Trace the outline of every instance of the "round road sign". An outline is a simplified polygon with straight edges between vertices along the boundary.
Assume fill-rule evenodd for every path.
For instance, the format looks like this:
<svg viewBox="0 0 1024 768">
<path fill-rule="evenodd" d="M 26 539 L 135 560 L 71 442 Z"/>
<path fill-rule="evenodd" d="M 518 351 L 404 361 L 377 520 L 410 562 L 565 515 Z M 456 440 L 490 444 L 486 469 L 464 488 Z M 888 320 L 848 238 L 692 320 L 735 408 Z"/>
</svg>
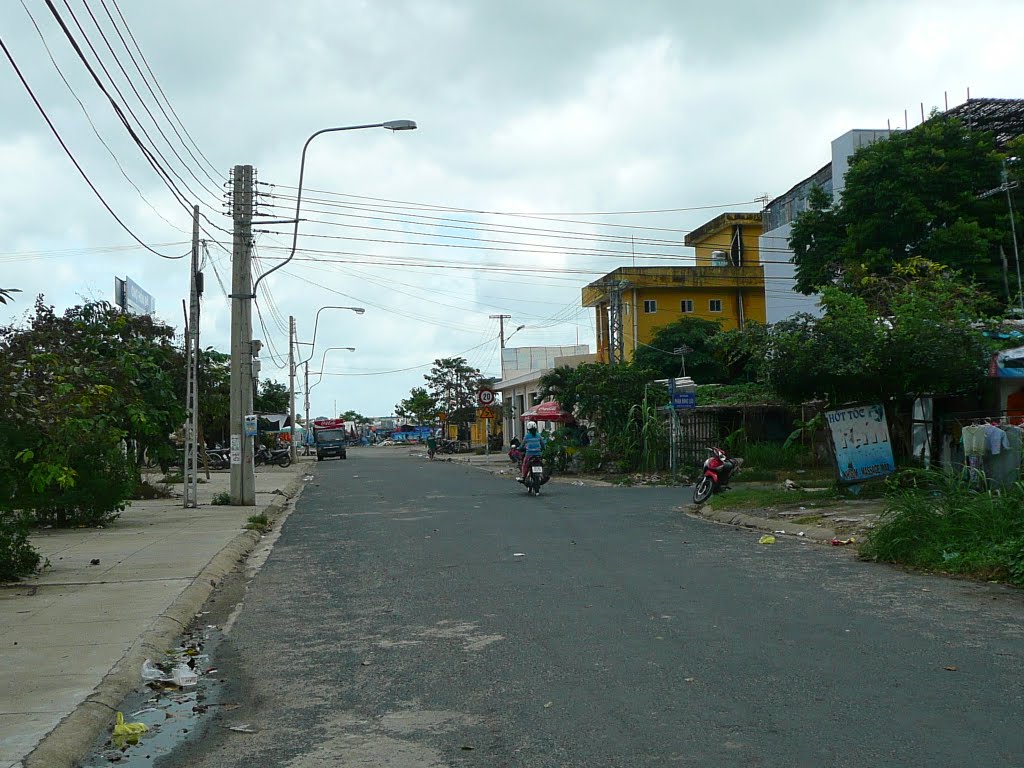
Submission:
<svg viewBox="0 0 1024 768">
<path fill-rule="evenodd" d="M 482 389 L 478 391 L 478 401 L 480 405 L 485 407 L 494 404 L 496 395 L 494 391 L 490 389 Z"/>
</svg>

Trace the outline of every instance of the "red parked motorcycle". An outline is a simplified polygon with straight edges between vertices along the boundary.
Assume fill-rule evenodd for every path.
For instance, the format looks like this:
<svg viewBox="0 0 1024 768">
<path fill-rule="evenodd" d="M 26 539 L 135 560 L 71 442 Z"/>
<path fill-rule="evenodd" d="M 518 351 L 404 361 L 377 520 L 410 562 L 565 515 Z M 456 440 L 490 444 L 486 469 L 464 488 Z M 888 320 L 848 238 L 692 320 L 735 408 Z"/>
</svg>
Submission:
<svg viewBox="0 0 1024 768">
<path fill-rule="evenodd" d="M 720 448 L 715 447 L 707 449 L 711 454 L 703 465 L 701 478 L 695 487 L 693 497 L 693 503 L 698 505 L 704 503 L 713 493 L 717 493 L 727 486 L 729 481 L 739 470 L 743 462 L 741 458 L 731 458 Z"/>
</svg>

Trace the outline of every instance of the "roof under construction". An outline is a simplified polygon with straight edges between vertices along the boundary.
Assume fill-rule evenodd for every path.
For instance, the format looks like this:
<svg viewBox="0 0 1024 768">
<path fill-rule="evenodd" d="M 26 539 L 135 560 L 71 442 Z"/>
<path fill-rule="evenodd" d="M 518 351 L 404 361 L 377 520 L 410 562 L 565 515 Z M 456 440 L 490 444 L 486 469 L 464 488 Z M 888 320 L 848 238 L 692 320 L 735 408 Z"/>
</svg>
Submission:
<svg viewBox="0 0 1024 768">
<path fill-rule="evenodd" d="M 941 116 L 957 118 L 972 130 L 991 132 L 994 136 L 996 143 L 1001 147 L 1010 141 L 1024 135 L 1024 99 L 973 98 L 944 112 Z"/>
</svg>

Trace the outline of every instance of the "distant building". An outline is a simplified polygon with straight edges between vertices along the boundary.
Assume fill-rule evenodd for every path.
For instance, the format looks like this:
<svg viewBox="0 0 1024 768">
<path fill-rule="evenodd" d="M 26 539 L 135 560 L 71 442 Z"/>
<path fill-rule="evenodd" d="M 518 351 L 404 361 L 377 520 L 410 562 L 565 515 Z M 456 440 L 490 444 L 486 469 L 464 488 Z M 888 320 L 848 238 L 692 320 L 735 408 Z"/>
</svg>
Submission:
<svg viewBox="0 0 1024 768">
<path fill-rule="evenodd" d="M 631 360 L 639 347 L 649 343 L 658 329 L 685 316 L 692 316 L 719 322 L 723 330 L 740 328 L 750 321 L 765 322 L 765 275 L 759 252 L 759 239 L 763 226 L 762 215 L 755 213 L 724 213 L 689 233 L 684 244 L 695 248 L 695 266 L 621 267 L 582 288 L 582 305 L 595 308 L 598 358 L 604 363 L 618 358 L 617 349 L 621 349 L 623 360 Z"/>
<path fill-rule="evenodd" d="M 795 292 L 795 266 L 792 262 L 793 252 L 789 246 L 792 224 L 798 215 L 807 209 L 807 199 L 811 189 L 817 185 L 836 201 L 842 195 L 850 159 L 856 150 L 891 136 L 891 129 L 858 129 L 849 131 L 831 142 L 831 159 L 829 163 L 769 203 L 763 211 L 764 224 L 759 243 L 767 288 L 767 322 L 774 323 L 801 312 L 817 316 L 821 314 L 817 295 L 806 296 Z M 992 132 L 998 147 L 1024 134 L 1024 100 L 975 98 L 949 109 L 943 115 L 960 119 L 970 129 Z M 993 187 L 999 182 L 993 179 Z"/>
<path fill-rule="evenodd" d="M 567 346 L 527 347 L 507 348 L 502 350 L 502 379 L 492 387 L 501 395 L 502 407 L 505 413 L 502 421 L 505 445 L 514 437 L 521 438 L 524 432 L 523 425 L 519 417 L 532 406 L 540 402 L 540 378 L 548 371 L 561 366 L 575 366 L 589 362 L 596 362 L 596 356 L 590 353 L 589 345 L 571 345 Z"/>
<path fill-rule="evenodd" d="M 766 285 L 766 317 L 768 323 L 774 323 L 798 313 L 806 313 L 820 317 L 819 296 L 799 294 L 795 289 L 795 266 L 792 261 L 794 253 L 789 244 L 793 223 L 797 216 L 807 209 L 808 196 L 814 187 L 819 187 L 827 194 L 835 199 L 842 191 L 851 156 L 857 149 L 889 136 L 890 130 L 851 130 L 831 142 L 831 161 L 812 175 L 794 185 L 790 190 L 768 203 L 763 213 L 763 232 L 759 239 L 759 248 L 762 255 Z"/>
</svg>

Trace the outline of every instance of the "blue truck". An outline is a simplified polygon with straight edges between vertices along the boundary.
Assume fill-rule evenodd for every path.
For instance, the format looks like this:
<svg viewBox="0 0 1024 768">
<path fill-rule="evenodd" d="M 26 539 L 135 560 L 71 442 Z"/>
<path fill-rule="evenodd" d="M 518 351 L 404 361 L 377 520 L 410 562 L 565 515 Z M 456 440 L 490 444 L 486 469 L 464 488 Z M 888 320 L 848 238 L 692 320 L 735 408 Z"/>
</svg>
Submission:
<svg viewBox="0 0 1024 768">
<path fill-rule="evenodd" d="M 347 433 L 344 428 L 329 427 L 321 428 L 314 425 L 314 444 L 318 462 L 328 457 L 337 457 L 341 459 L 347 459 Z"/>
</svg>

